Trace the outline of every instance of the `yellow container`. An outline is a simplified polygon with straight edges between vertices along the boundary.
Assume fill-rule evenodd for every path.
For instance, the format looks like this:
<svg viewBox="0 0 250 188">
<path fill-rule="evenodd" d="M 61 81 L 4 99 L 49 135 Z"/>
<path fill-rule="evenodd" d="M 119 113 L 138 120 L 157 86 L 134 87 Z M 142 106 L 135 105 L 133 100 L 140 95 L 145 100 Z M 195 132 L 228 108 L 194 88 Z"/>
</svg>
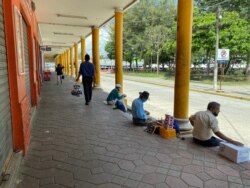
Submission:
<svg viewBox="0 0 250 188">
<path fill-rule="evenodd" d="M 165 129 L 164 127 L 160 126 L 160 136 L 163 138 L 169 139 L 176 138 L 176 130 L 174 129 Z"/>
</svg>

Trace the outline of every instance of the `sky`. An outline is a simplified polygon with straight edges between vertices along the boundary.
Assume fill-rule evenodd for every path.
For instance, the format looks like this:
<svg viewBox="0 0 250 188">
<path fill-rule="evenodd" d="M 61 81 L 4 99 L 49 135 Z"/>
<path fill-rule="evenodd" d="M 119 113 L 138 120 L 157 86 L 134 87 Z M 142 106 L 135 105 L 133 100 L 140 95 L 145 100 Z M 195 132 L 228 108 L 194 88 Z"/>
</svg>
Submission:
<svg viewBox="0 0 250 188">
<path fill-rule="evenodd" d="M 107 31 L 107 26 L 102 26 L 104 27 L 100 28 L 100 35 L 99 39 L 100 51 L 100 56 L 108 57 L 107 56 L 107 52 L 105 50 L 105 46 L 108 41 L 109 37 L 109 35 Z M 86 51 L 91 57 L 92 55 L 92 35 L 90 35 L 90 36 L 86 38 Z"/>
</svg>

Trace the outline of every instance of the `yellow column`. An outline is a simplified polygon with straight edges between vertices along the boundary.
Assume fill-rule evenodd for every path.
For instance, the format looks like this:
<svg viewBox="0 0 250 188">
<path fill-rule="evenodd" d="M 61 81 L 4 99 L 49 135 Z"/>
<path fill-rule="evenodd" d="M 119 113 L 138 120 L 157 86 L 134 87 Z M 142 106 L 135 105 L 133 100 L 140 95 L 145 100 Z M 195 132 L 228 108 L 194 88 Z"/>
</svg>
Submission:
<svg viewBox="0 0 250 188">
<path fill-rule="evenodd" d="M 65 68 L 65 73 L 68 74 L 68 58 L 67 49 L 65 52 L 65 67 L 64 70 Z"/>
<path fill-rule="evenodd" d="M 64 59 L 65 53 L 63 51 L 62 56 L 62 64 L 60 65 L 64 66 Z"/>
<path fill-rule="evenodd" d="M 122 10 L 116 10 L 115 13 L 115 68 L 115 83 L 120 85 L 123 86 L 123 14 Z M 122 87 L 120 92 L 123 92 L 123 87 Z"/>
<path fill-rule="evenodd" d="M 85 58 L 86 48 L 85 43 L 85 39 L 83 36 L 81 39 L 81 61 L 84 62 Z"/>
<path fill-rule="evenodd" d="M 63 65 L 63 54 L 61 54 L 60 57 L 60 64 Z"/>
<path fill-rule="evenodd" d="M 174 103 L 174 116 L 179 123 L 181 130 L 190 130 L 192 127 L 189 122 L 188 118 L 189 98 L 189 85 L 190 75 L 191 55 L 192 33 L 193 8 L 193 0 L 178 0 L 177 27 L 177 50 L 175 80 Z"/>
<path fill-rule="evenodd" d="M 63 58 L 64 67 L 64 71 L 65 73 L 66 65 L 66 52 L 65 50 Z"/>
<path fill-rule="evenodd" d="M 95 81 L 94 79 L 95 86 L 99 87 L 100 85 L 100 65 L 99 44 L 99 28 L 95 27 L 92 27 L 92 44 L 93 62 L 95 66 Z"/>
<path fill-rule="evenodd" d="M 75 52 L 75 76 L 77 76 L 79 71 L 78 58 L 78 45 L 76 42 L 74 46 Z"/>
<path fill-rule="evenodd" d="M 70 49 L 70 55 L 71 69 L 71 76 L 74 77 L 74 72 L 75 74 L 74 67 L 74 63 L 73 54 L 73 50 L 74 50 L 72 46 Z"/>
<path fill-rule="evenodd" d="M 67 53 L 67 74 L 70 75 L 70 51 L 68 48 Z"/>
<path fill-rule="evenodd" d="M 67 73 L 67 54 L 65 50 L 64 55 L 64 71 L 66 75 Z"/>
</svg>

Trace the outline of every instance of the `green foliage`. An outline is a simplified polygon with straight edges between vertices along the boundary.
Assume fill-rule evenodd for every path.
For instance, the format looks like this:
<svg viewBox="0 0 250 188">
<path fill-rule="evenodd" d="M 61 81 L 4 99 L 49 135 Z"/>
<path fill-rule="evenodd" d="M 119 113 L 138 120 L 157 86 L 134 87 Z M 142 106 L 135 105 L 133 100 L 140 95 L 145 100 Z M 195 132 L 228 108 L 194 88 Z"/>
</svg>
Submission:
<svg viewBox="0 0 250 188">
<path fill-rule="evenodd" d="M 226 1 L 216 0 L 195 0 L 193 20 L 192 56 L 193 64 L 198 65 L 201 63 L 207 63 L 208 71 L 211 62 L 215 55 L 217 11 L 219 5 L 221 9 L 222 18 L 219 25 L 220 35 L 220 39 L 219 48 L 230 48 L 230 59 L 240 58 L 249 64 L 250 56 L 250 40 L 249 13 L 250 1 L 248 0 L 230 0 Z M 176 31 L 177 27 L 176 18 L 176 4 L 174 0 L 142 0 L 137 5 L 125 13 L 124 18 L 124 31 L 123 50 L 124 60 L 131 63 L 140 59 L 143 59 L 146 65 L 156 62 L 158 56 L 160 63 L 167 63 L 170 68 L 174 66 L 176 47 Z M 105 49 L 108 53 L 108 57 L 112 59 L 114 58 L 114 27 L 111 27 L 110 31 L 110 40 Z"/>
</svg>

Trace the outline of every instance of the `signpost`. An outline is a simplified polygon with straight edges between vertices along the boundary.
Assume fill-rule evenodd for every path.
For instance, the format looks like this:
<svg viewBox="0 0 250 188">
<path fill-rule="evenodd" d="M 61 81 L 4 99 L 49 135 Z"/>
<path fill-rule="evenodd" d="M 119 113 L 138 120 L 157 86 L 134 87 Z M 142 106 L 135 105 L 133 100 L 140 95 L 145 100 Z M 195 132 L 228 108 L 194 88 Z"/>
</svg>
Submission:
<svg viewBox="0 0 250 188">
<path fill-rule="evenodd" d="M 218 54 L 217 61 L 218 59 L 218 64 L 220 64 L 221 71 L 220 80 L 220 89 L 217 91 L 222 92 L 225 90 L 222 90 L 222 80 L 224 80 L 224 65 L 227 64 L 230 58 L 229 53 L 229 49 L 218 49 Z"/>
</svg>

